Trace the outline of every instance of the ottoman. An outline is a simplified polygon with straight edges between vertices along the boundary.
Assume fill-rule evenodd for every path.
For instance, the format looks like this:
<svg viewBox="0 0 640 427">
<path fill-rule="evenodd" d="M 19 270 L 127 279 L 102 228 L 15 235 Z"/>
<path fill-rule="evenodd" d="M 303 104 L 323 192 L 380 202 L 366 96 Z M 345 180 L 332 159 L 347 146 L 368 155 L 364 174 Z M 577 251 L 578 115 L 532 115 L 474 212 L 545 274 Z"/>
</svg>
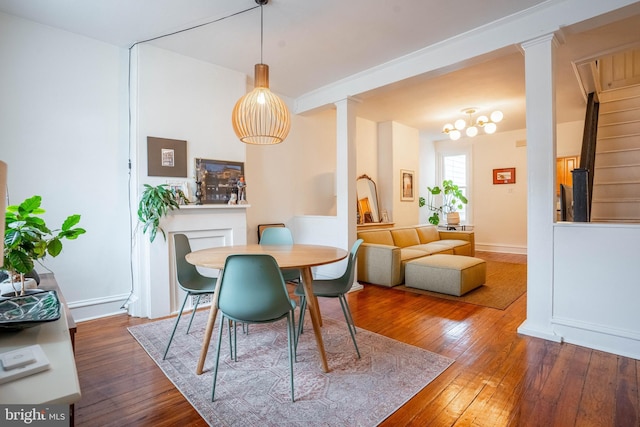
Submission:
<svg viewBox="0 0 640 427">
<path fill-rule="evenodd" d="M 486 264 L 484 260 L 473 257 L 457 255 L 436 254 L 429 256 L 423 257 L 407 262 L 405 268 L 405 286 L 452 295 L 460 296 L 484 284 L 486 280 Z"/>
</svg>

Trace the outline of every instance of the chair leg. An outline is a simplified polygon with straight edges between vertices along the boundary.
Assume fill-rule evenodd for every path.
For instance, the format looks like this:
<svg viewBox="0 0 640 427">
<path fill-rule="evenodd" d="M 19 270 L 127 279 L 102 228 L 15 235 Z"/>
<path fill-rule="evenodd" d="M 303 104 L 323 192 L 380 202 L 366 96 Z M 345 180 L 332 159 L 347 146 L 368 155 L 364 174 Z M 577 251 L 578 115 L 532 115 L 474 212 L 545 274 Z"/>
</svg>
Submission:
<svg viewBox="0 0 640 427">
<path fill-rule="evenodd" d="M 297 351 L 297 345 L 299 340 L 299 336 L 303 333 L 303 327 L 306 307 L 307 303 L 306 304 L 306 299 L 303 295 L 300 298 L 300 311 L 299 322 L 297 331 L 295 345 L 296 343 L 296 353 Z"/>
<path fill-rule="evenodd" d="M 197 295 L 196 303 L 195 303 L 190 319 L 186 333 L 188 334 L 194 318 L 200 301 L 201 295 Z"/>
<path fill-rule="evenodd" d="M 353 331 L 355 335 L 357 332 L 351 311 L 350 312 L 350 307 L 346 299 L 346 297 L 345 295 L 341 295 L 344 300 L 346 311 L 349 317 L 348 316 L 347 322 L 351 322 L 350 323 L 353 327 Z"/>
<path fill-rule="evenodd" d="M 219 363 L 220 349 L 221 345 L 222 333 L 224 326 L 224 316 L 222 316 L 219 328 L 218 339 L 216 353 L 216 357 L 214 371 L 212 391 L 212 402 L 214 401 L 216 384 L 218 369 Z"/>
<path fill-rule="evenodd" d="M 184 300 L 180 310 L 176 318 L 175 324 L 169 339 L 165 352 L 163 356 L 163 360 L 165 360 L 168 353 L 169 349 L 177 328 L 180 319 L 184 308 L 190 293 L 187 293 Z"/>
<path fill-rule="evenodd" d="M 356 341 L 355 336 L 355 326 L 350 323 L 349 315 L 347 314 L 349 310 L 348 304 L 343 294 L 339 298 L 345 319 L 349 329 L 350 334 L 357 352 L 358 358 L 362 358 L 361 357 Z"/>
<path fill-rule="evenodd" d="M 290 373 L 291 401 L 295 403 L 294 390 L 293 361 L 295 357 L 295 340 L 295 314 L 292 309 L 287 316 L 287 329 L 289 357 Z"/>
</svg>

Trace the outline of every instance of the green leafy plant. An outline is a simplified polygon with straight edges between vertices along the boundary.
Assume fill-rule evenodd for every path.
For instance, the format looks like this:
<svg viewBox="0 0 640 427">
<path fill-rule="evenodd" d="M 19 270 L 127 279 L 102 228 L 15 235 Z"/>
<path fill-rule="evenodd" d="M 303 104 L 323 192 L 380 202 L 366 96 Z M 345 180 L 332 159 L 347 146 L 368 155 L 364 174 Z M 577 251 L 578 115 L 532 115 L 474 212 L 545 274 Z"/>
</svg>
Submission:
<svg viewBox="0 0 640 427">
<path fill-rule="evenodd" d="M 47 212 L 41 208 L 41 196 L 36 195 L 23 201 L 20 205 L 7 206 L 5 217 L 5 226 L 3 260 L 3 268 L 9 272 L 12 283 L 18 276 L 21 283 L 22 293 L 24 293 L 24 275 L 33 270 L 35 261 L 44 258 L 48 255 L 55 257 L 59 255 L 63 248 L 62 239 L 74 240 L 86 232 L 83 228 L 75 227 L 80 221 L 80 215 L 74 214 L 66 218 L 60 229 L 50 230 L 41 215 Z"/>
<path fill-rule="evenodd" d="M 144 184 L 145 189 L 140 200 L 137 214 L 139 220 L 143 225 L 143 233 L 149 231 L 150 241 L 154 241 L 158 231 L 160 231 L 166 242 L 166 235 L 160 224 L 161 219 L 168 211 L 181 208 L 176 198 L 176 193 L 164 184 L 156 186 L 152 186 L 148 184 Z M 185 194 L 180 191 L 178 195 L 186 200 Z"/>
<path fill-rule="evenodd" d="M 463 205 L 469 202 L 458 185 L 454 184 L 452 180 L 443 180 L 442 186 L 428 187 L 427 189 L 429 193 L 426 201 L 424 197 L 419 197 L 419 207 L 426 206 L 432 213 L 428 220 L 431 224 L 438 225 L 440 221 L 440 215 L 445 215 L 463 208 Z M 437 204 L 438 196 L 440 196 L 441 204 Z"/>
</svg>

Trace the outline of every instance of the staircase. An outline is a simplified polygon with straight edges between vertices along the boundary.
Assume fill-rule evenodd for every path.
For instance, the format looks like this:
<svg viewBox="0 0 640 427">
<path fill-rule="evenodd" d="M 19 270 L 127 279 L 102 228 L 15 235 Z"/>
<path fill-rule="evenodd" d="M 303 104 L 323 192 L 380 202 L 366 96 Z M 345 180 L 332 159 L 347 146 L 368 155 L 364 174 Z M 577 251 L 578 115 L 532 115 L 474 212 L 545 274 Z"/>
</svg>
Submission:
<svg viewBox="0 0 640 427">
<path fill-rule="evenodd" d="M 591 222 L 640 223 L 640 84 L 601 92 L 599 96 L 600 106 L 594 175 L 593 194 L 591 209 Z"/>
</svg>

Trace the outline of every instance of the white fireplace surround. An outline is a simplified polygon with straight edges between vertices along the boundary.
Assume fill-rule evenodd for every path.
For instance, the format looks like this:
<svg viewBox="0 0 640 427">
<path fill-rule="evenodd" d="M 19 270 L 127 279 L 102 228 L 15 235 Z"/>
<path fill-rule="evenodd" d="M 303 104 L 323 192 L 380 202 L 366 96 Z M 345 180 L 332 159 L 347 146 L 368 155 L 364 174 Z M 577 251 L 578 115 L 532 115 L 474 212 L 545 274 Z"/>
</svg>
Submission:
<svg viewBox="0 0 640 427">
<path fill-rule="evenodd" d="M 189 239 L 192 250 L 221 246 L 247 244 L 246 209 L 251 205 L 187 205 L 170 212 L 161 222 L 161 226 L 165 231 L 167 238 L 165 242 L 160 233 L 151 244 L 147 235 L 141 236 L 139 256 L 138 283 L 134 287 L 134 294 L 139 299 L 129 306 L 130 314 L 141 317 L 157 318 L 169 315 L 177 311 L 184 297 L 176 282 L 173 240 L 173 235 L 177 233 L 185 234 Z M 198 268 L 205 275 L 216 277 L 218 271 Z"/>
</svg>

